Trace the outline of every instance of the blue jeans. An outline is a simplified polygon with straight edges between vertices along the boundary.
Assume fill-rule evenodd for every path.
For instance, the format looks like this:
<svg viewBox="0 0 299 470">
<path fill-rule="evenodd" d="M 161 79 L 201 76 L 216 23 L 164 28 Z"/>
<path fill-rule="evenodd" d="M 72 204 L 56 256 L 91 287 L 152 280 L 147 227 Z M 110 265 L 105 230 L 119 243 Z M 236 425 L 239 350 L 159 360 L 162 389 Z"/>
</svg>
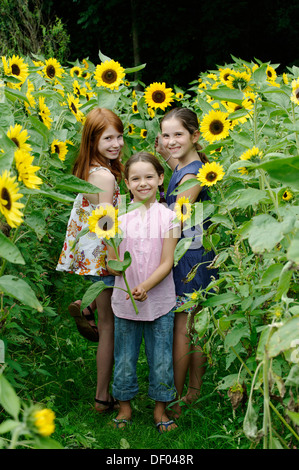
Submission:
<svg viewBox="0 0 299 470">
<path fill-rule="evenodd" d="M 164 315 L 153 321 L 147 321 L 129 320 L 121 318 L 115 316 L 115 325 L 114 358 L 115 362 L 114 377 L 114 381 L 112 389 L 113 396 L 120 401 L 130 401 L 138 392 L 138 385 L 136 367 L 143 335 L 144 335 L 145 349 L 149 367 L 149 384 L 148 395 L 155 401 L 167 402 L 173 400 L 175 396 L 175 391 L 173 373 L 173 357 L 172 353 L 173 343 L 173 331 L 174 313 L 173 309 L 169 313 Z"/>
<path fill-rule="evenodd" d="M 109 287 L 114 287 L 115 276 L 111 275 L 104 276 L 90 275 L 84 275 L 85 279 L 88 280 L 92 281 L 94 283 L 101 281 L 102 281 Z"/>
</svg>

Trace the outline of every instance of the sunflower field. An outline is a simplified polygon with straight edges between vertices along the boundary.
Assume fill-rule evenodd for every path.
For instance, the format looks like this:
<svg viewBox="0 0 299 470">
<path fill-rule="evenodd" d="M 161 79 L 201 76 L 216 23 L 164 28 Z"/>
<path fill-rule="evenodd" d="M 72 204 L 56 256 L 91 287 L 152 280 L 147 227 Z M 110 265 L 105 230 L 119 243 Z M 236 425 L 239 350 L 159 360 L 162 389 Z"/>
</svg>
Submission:
<svg viewBox="0 0 299 470">
<path fill-rule="evenodd" d="M 195 183 L 208 186 L 212 200 L 203 203 L 204 218 L 210 218 L 211 224 L 203 239 L 204 247 L 217 253 L 210 268 L 218 268 L 219 275 L 206 289 L 190 294 L 190 304 L 202 304 L 202 309 L 196 318 L 197 337 L 207 357 L 206 381 L 209 386 L 209 400 L 219 399 L 218 415 L 225 409 L 226 425 L 213 430 L 203 444 L 195 440 L 182 444 L 169 435 L 161 445 L 170 448 L 217 447 L 216 440 L 231 448 L 297 448 L 299 437 L 299 187 L 299 68 L 294 66 L 282 75 L 277 74 L 278 65 L 255 60 L 250 63 L 232 56 L 232 62 L 194 77 L 187 90 L 165 83 L 144 84 L 133 76 L 146 65 L 127 68 L 99 52 L 99 64 L 92 63 L 88 58 L 63 66 L 55 58 L 3 56 L 0 65 L 0 245 L 1 257 L 0 280 L 1 305 L 0 314 L 0 402 L 2 409 L 0 428 L 0 447 L 58 448 L 63 447 L 100 447 L 88 430 L 80 433 L 68 420 L 66 409 L 71 408 L 76 379 L 94 358 L 77 333 L 69 334 L 74 327 L 67 317 L 67 305 L 85 292 L 87 284 L 76 278 L 55 271 L 73 201 L 78 192 L 90 192 L 95 189 L 71 174 L 86 114 L 95 106 L 110 108 L 122 119 L 125 128 L 123 161 L 140 149 L 155 153 L 154 141 L 159 131 L 159 119 L 174 106 L 192 108 L 198 115 L 201 145 L 209 160 Z M 207 418 L 204 385 L 198 407 L 202 404 L 199 425 L 196 420 L 196 408 L 185 412 L 186 418 L 194 412 L 192 440 L 201 434 L 203 423 Z M 161 157 L 157 155 L 165 169 L 166 183 L 172 172 Z M 95 386 L 87 375 L 86 390 Z M 125 448 L 129 446 L 128 437 L 120 445 Z M 96 373 L 95 361 L 90 368 Z M 213 423 L 213 414 L 210 410 L 209 418 Z"/>
</svg>

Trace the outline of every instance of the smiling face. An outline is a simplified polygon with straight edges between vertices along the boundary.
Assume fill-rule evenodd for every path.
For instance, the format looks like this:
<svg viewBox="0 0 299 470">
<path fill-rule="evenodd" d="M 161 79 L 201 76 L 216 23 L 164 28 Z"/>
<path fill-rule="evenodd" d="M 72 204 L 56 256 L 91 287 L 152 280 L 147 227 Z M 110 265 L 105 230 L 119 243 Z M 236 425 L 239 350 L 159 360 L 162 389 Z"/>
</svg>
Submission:
<svg viewBox="0 0 299 470">
<path fill-rule="evenodd" d="M 156 200 L 156 195 L 158 188 L 163 182 L 164 176 L 163 174 L 159 176 L 154 166 L 149 162 L 138 161 L 134 163 L 130 166 L 129 171 L 128 179 L 125 179 L 125 182 L 128 188 L 132 193 L 134 198 L 134 202 L 141 202 L 147 200 L 145 204 L 147 207 Z"/>
<path fill-rule="evenodd" d="M 124 144 L 123 135 L 116 129 L 110 125 L 106 129 L 102 134 L 98 142 L 98 150 L 103 157 L 109 160 L 113 160 L 117 158 L 120 154 L 122 148 Z"/>
<path fill-rule="evenodd" d="M 194 145 L 199 137 L 199 132 L 195 131 L 192 135 L 190 133 L 183 125 L 179 119 L 175 118 L 165 119 L 162 123 L 162 141 L 164 146 L 168 149 L 170 153 L 173 158 L 182 160 L 187 160 L 192 157 L 194 152 L 196 152 Z"/>
</svg>

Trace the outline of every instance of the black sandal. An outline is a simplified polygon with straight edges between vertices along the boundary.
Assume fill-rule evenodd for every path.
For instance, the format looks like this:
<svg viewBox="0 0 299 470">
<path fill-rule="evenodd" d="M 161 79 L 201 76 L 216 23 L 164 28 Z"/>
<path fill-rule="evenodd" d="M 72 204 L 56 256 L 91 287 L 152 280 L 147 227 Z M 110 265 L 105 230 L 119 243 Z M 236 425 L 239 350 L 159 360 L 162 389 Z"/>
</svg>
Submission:
<svg viewBox="0 0 299 470">
<path fill-rule="evenodd" d="M 80 310 L 80 304 L 74 302 L 69 305 L 68 309 L 70 314 L 74 319 L 76 323 L 77 328 L 80 334 L 85 338 L 91 341 L 95 342 L 99 342 L 99 334 L 96 326 L 91 326 L 89 321 L 95 320 L 94 314 L 89 305 L 87 308 L 90 312 L 88 315 L 84 315 Z"/>
<path fill-rule="evenodd" d="M 113 398 L 109 401 L 105 401 L 95 398 L 95 402 L 104 406 L 107 406 L 107 408 L 100 410 L 96 408 L 96 411 L 100 413 L 110 412 L 115 410 L 115 406 L 119 404 L 117 400 L 116 400 L 112 397 Z"/>
</svg>

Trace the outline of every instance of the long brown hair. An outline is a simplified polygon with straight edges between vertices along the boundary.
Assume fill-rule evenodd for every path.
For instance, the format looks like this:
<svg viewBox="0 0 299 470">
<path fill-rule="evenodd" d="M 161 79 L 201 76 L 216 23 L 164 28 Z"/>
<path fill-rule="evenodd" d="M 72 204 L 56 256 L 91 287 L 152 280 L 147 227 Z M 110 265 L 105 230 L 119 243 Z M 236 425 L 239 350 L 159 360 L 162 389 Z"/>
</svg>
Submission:
<svg viewBox="0 0 299 470">
<path fill-rule="evenodd" d="M 122 174 L 123 166 L 120 160 L 120 156 L 116 159 L 111 161 L 111 166 L 108 166 L 107 162 L 98 151 L 98 143 L 101 136 L 107 127 L 112 126 L 122 135 L 124 131 L 123 124 L 119 117 L 113 112 L 105 108 L 96 107 L 87 114 L 85 123 L 83 129 L 81 142 L 79 152 L 73 170 L 74 175 L 84 180 L 88 181 L 89 172 L 92 162 L 96 162 L 100 165 L 110 169 L 117 181 L 120 181 Z"/>
<path fill-rule="evenodd" d="M 198 130 L 198 121 L 197 114 L 189 108 L 181 108 L 177 107 L 179 108 L 174 108 L 169 111 L 164 116 L 160 122 L 160 128 L 162 128 L 163 121 L 169 119 L 173 118 L 177 119 L 181 122 L 183 126 L 191 135 Z M 202 151 L 201 153 L 202 148 L 200 144 L 196 142 L 195 147 L 198 154 L 202 163 L 207 163 L 209 161 L 206 155 Z"/>
<path fill-rule="evenodd" d="M 141 151 L 133 155 L 126 161 L 124 169 L 124 173 L 125 179 L 129 180 L 129 170 L 132 164 L 136 163 L 137 162 L 142 162 L 151 163 L 155 169 L 159 177 L 160 176 L 165 173 L 165 171 L 163 167 L 157 158 L 152 154 L 148 152 L 144 151 Z M 166 202 L 164 195 L 164 187 L 163 182 L 159 187 L 160 197 L 159 202 L 161 203 Z"/>
</svg>

